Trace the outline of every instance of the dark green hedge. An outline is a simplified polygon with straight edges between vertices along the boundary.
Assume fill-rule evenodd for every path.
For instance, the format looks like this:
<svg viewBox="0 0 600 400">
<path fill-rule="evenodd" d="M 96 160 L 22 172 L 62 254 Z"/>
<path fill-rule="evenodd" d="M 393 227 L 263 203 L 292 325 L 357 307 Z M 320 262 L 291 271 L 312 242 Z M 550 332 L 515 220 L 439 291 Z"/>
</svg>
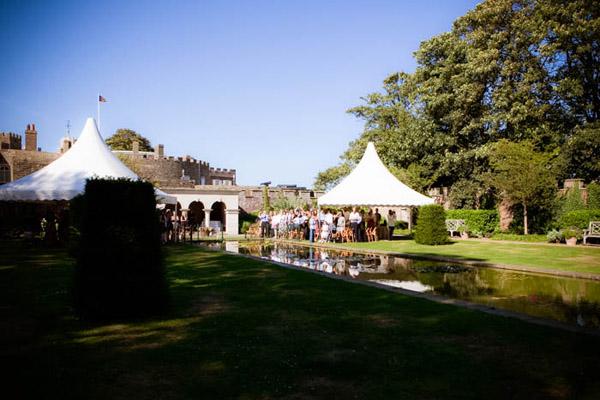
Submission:
<svg viewBox="0 0 600 400">
<path fill-rule="evenodd" d="M 459 209 L 455 210 L 450 210 L 446 211 L 446 219 L 459 219 L 464 220 L 468 228 L 468 231 L 477 235 L 481 234 L 483 236 L 491 234 L 499 227 L 499 218 L 497 210 L 470 210 Z"/>
<path fill-rule="evenodd" d="M 559 224 L 560 228 L 575 227 L 579 228 L 584 229 L 588 228 L 590 221 L 600 221 L 600 209 L 594 210 L 581 210 L 571 211 L 566 213 L 561 216 L 559 220 Z"/>
<path fill-rule="evenodd" d="M 417 222 L 414 237 L 416 242 L 421 244 L 434 245 L 444 244 L 448 242 L 448 233 L 445 224 L 446 214 L 444 208 L 440 205 L 427 205 L 419 207 Z"/>
<path fill-rule="evenodd" d="M 94 179 L 87 182 L 84 195 L 77 202 L 79 221 L 74 225 L 79 228 L 80 234 L 78 246 L 75 251 L 77 259 L 74 284 L 75 306 L 80 315 L 87 318 L 108 318 L 152 315 L 163 311 L 167 304 L 167 286 L 160 241 L 160 230 L 153 187 L 150 183 L 122 179 L 114 180 Z"/>
</svg>

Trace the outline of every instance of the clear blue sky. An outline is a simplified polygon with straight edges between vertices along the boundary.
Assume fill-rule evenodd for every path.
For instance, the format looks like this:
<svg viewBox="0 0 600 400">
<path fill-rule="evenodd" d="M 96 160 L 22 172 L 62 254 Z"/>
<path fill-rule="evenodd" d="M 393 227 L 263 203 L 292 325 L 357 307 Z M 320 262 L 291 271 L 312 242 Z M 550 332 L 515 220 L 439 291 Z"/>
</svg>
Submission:
<svg viewBox="0 0 600 400">
<path fill-rule="evenodd" d="M 472 0 L 370 1 L 179 1 L 4 1 L 0 2 L 0 130 L 22 133 L 27 123 L 36 122 L 40 147 L 55 152 L 69 119 L 75 136 L 81 131 L 86 117 L 96 115 L 96 96 L 99 91 L 109 101 L 102 107 L 101 122 L 102 134 L 106 138 L 118 128 L 134 129 L 155 143 L 163 143 L 168 155 L 188 155 L 210 162 L 213 167 L 237 168 L 239 184 L 257 184 L 263 181 L 312 185 L 317 172 L 337 163 L 348 142 L 358 137 L 363 123 L 346 113 L 347 109 L 361 103 L 360 97 L 379 89 L 384 78 L 395 70 L 413 71 L 415 66 L 412 54 L 423 40 L 450 29 L 453 21 L 477 4 Z"/>
</svg>

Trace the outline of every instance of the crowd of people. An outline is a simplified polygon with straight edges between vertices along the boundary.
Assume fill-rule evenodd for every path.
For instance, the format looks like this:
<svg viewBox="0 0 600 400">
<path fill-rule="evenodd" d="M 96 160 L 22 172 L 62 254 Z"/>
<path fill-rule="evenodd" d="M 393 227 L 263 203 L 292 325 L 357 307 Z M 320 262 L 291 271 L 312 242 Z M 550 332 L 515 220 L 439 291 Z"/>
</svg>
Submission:
<svg viewBox="0 0 600 400">
<path fill-rule="evenodd" d="M 396 213 L 390 209 L 385 220 L 381 217 L 378 208 L 366 210 L 354 208 L 350 210 L 335 210 L 329 209 L 305 211 L 300 209 L 293 209 L 268 212 L 264 211 L 259 214 L 260 230 L 260 237 L 269 238 L 303 239 L 312 242 L 352 242 L 375 241 L 381 239 L 388 239 L 393 237 L 393 231 L 396 224 Z M 382 231 L 381 226 L 388 227 Z"/>
<path fill-rule="evenodd" d="M 178 242 L 186 240 L 186 233 L 191 234 L 193 227 L 188 222 L 186 216 L 182 213 L 176 213 L 170 209 L 163 209 L 159 217 L 161 232 L 161 241 L 163 244 L 171 242 Z"/>
</svg>

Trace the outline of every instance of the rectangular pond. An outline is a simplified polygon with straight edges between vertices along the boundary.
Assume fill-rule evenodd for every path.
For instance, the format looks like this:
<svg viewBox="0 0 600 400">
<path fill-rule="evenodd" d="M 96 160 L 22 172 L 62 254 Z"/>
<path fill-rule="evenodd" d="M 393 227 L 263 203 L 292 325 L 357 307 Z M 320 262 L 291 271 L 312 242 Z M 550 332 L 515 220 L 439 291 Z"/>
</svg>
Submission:
<svg viewBox="0 0 600 400">
<path fill-rule="evenodd" d="M 266 241 L 238 242 L 229 242 L 211 245 L 227 251 L 250 255 L 302 268 L 348 277 L 352 279 L 368 281 L 416 292 L 433 294 L 512 311 L 533 316 L 600 330 L 600 281 L 527 273 L 516 271 L 476 267 L 455 263 L 427 261 L 388 255 L 359 253 L 350 251 Z"/>
</svg>

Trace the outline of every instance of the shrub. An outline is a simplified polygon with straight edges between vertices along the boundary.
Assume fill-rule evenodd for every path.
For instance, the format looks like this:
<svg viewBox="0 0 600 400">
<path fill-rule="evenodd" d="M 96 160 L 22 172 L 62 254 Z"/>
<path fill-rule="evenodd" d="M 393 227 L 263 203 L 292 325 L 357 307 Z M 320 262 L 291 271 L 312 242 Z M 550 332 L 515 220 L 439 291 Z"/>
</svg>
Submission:
<svg viewBox="0 0 600 400">
<path fill-rule="evenodd" d="M 499 219 L 497 210 L 448 210 L 446 213 L 446 218 L 451 219 L 460 219 L 464 220 L 469 232 L 481 234 L 483 236 L 490 236 L 498 227 Z"/>
<path fill-rule="evenodd" d="M 99 319 L 150 315 L 163 311 L 167 303 L 167 287 L 160 243 L 160 230 L 153 187 L 150 183 L 123 179 L 114 180 L 92 179 L 87 182 L 83 197 L 80 201 L 80 219 L 77 224 L 80 231 L 79 245 L 76 251 L 76 262 L 74 286 L 75 306 L 81 317 Z"/>
<path fill-rule="evenodd" d="M 583 237 L 583 233 L 581 229 L 577 227 L 569 227 L 562 230 L 561 229 L 561 233 L 564 239 L 575 238 L 580 241 Z"/>
<path fill-rule="evenodd" d="M 553 229 L 547 233 L 547 238 L 548 242 L 553 243 L 560 243 L 563 239 L 563 234 L 560 230 Z"/>
<path fill-rule="evenodd" d="M 446 215 L 445 211 L 441 205 L 427 205 L 419 207 L 418 217 L 414 236 L 416 243 L 431 245 L 438 245 L 448 243 L 448 235 L 445 224 Z"/>
<path fill-rule="evenodd" d="M 582 229 L 586 229 L 589 225 L 589 221 L 600 221 L 600 212 L 599 208 L 594 210 L 580 210 L 568 212 L 564 214 L 560 217 L 559 222 L 560 227 L 576 227 Z"/>
</svg>

